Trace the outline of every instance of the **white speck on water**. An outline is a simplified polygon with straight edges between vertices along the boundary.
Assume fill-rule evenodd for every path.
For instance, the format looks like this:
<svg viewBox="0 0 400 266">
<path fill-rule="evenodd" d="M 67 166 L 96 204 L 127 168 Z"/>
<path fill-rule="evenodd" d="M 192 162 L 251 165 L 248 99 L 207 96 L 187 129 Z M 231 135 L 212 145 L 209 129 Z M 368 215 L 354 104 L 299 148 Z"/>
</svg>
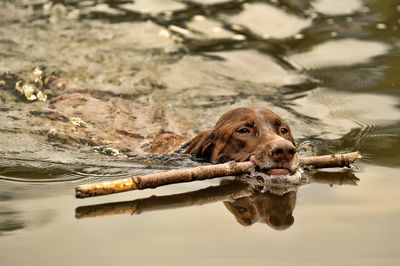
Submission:
<svg viewBox="0 0 400 266">
<path fill-rule="evenodd" d="M 387 25 L 383 23 L 378 23 L 377 25 L 376 23 L 376 28 L 379 29 L 387 29 Z"/>
<path fill-rule="evenodd" d="M 215 27 L 212 29 L 214 33 L 215 32 L 218 33 L 216 32 L 221 32 L 222 29 L 219 27 Z"/>
<path fill-rule="evenodd" d="M 232 24 L 232 29 L 235 30 L 239 31 L 243 29 L 243 27 L 239 25 L 234 24 L 233 26 Z"/>
<path fill-rule="evenodd" d="M 169 38 L 170 36 L 170 32 L 164 29 L 163 29 L 159 31 L 159 36 L 166 37 L 164 38 Z"/>
<path fill-rule="evenodd" d="M 187 30 L 183 28 L 179 27 L 175 25 L 170 25 L 169 28 L 170 30 L 174 31 L 183 35 L 188 35 L 190 32 Z"/>
<path fill-rule="evenodd" d="M 304 37 L 304 35 L 299 33 L 294 35 L 294 39 L 298 40 L 299 39 L 303 39 Z"/>
<path fill-rule="evenodd" d="M 86 127 L 86 122 L 81 119 L 82 118 L 76 117 L 72 117 L 70 120 L 70 122 L 74 125 L 78 127 Z"/>
<path fill-rule="evenodd" d="M 232 37 L 234 40 L 246 40 L 246 36 L 239 34 L 235 35 Z"/>
<path fill-rule="evenodd" d="M 204 21 L 205 19 L 205 17 L 201 15 L 195 15 L 193 19 L 196 21 Z"/>
</svg>

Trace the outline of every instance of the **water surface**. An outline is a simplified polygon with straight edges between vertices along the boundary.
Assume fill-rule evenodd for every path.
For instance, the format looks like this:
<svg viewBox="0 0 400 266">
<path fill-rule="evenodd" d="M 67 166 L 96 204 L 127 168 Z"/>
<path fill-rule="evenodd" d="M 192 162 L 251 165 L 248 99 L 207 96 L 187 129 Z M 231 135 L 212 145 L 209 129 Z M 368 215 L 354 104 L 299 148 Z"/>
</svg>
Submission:
<svg viewBox="0 0 400 266">
<path fill-rule="evenodd" d="M 157 265 L 203 264 L 219 265 L 399 265 L 400 179 L 400 140 L 399 47 L 400 3 L 396 1 L 353 0 L 349 1 L 291 1 L 170 0 L 104 1 L 3 1 L 0 5 L 0 245 L 0 265 Z M 212 126 L 223 112 L 238 106 L 261 106 L 271 108 L 290 124 L 297 143 L 307 142 L 310 154 L 326 154 L 359 150 L 365 158 L 353 168 L 311 172 L 312 182 L 280 196 L 263 190 L 251 193 L 230 178 L 188 183 L 82 200 L 74 199 L 74 186 L 81 184 L 129 177 L 132 172 L 140 174 L 199 165 L 184 156 L 149 156 L 150 137 L 165 132 L 193 135 Z M 32 72 L 36 66 L 59 81 L 43 90 L 47 101 L 29 100 L 14 89 L 18 80 L 36 86 Z"/>
</svg>

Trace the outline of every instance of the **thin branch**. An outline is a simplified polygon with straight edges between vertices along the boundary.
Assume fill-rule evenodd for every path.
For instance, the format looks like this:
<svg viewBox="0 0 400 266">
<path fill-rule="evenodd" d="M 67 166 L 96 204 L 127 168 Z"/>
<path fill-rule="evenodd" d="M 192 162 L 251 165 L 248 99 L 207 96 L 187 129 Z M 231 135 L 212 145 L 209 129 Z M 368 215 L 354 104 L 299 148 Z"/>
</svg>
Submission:
<svg viewBox="0 0 400 266">
<path fill-rule="evenodd" d="M 231 162 L 213 165 L 209 165 L 186 169 L 176 170 L 140 176 L 133 176 L 129 178 L 119 180 L 102 182 L 98 183 L 81 185 L 76 187 L 76 198 L 83 198 L 122 192 L 139 189 L 154 188 L 169 184 L 208 179 L 225 176 L 246 174 L 255 170 L 255 165 L 249 161 L 245 162 Z M 359 152 L 325 156 L 305 157 L 300 158 L 300 164 L 304 166 L 312 166 L 316 168 L 341 167 L 348 166 L 361 156 Z"/>
<path fill-rule="evenodd" d="M 352 153 L 339 154 L 320 156 L 304 157 L 300 158 L 300 164 L 306 166 L 311 166 L 315 168 L 325 168 L 340 167 L 344 167 L 348 166 L 356 160 L 362 158 L 360 152 L 350 152 Z"/>
</svg>

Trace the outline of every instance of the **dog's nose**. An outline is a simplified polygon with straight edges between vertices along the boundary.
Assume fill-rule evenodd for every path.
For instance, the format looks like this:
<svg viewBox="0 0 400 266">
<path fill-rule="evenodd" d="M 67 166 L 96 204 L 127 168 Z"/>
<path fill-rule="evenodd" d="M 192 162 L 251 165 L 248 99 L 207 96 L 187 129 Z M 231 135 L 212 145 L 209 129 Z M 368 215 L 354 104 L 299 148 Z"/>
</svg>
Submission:
<svg viewBox="0 0 400 266">
<path fill-rule="evenodd" d="M 275 161 L 291 161 L 294 157 L 294 156 L 297 152 L 297 150 L 295 146 L 290 142 L 285 140 L 281 140 L 274 143 L 271 148 L 271 158 Z"/>
</svg>

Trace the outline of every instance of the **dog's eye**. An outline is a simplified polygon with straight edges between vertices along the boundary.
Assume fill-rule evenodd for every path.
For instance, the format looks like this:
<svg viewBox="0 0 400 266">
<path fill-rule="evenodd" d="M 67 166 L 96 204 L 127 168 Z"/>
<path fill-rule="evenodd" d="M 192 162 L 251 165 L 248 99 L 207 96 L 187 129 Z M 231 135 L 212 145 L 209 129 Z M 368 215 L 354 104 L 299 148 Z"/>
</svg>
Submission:
<svg viewBox="0 0 400 266">
<path fill-rule="evenodd" d="M 281 134 L 287 134 L 289 132 L 287 128 L 281 128 L 280 130 Z"/>
<path fill-rule="evenodd" d="M 241 128 L 236 131 L 237 132 L 243 134 L 251 133 L 249 132 L 251 131 L 247 128 Z"/>
<path fill-rule="evenodd" d="M 239 213 L 239 214 L 243 214 L 242 215 L 246 213 L 247 211 L 247 209 L 241 206 L 239 206 L 238 205 L 237 210 Z"/>
</svg>

